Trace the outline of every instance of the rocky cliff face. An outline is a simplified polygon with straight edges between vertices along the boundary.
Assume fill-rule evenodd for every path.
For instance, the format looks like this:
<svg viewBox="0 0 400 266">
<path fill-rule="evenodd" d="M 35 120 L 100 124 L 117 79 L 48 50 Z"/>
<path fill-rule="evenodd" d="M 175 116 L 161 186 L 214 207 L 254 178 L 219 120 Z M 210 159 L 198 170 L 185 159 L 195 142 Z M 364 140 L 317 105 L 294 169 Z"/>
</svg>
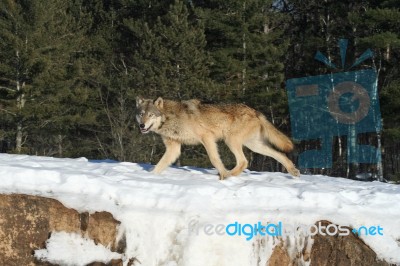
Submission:
<svg viewBox="0 0 400 266">
<path fill-rule="evenodd" d="M 296 254 L 289 255 L 287 247 L 286 248 L 287 243 L 283 242 L 276 246 L 269 261 L 269 266 L 289 266 L 302 265 L 302 262 L 310 262 L 310 266 L 373 266 L 390 266 L 387 262 L 378 259 L 375 252 L 359 238 L 352 234 L 345 236 L 334 235 L 334 236 L 317 234 L 312 238 L 313 243 L 310 249 L 307 248 L 307 242 L 301 251 Z M 326 227 L 331 223 L 328 221 L 320 221 L 322 226 Z"/>
<path fill-rule="evenodd" d="M 97 212 L 93 214 L 85 213 L 79 213 L 75 210 L 67 208 L 57 201 L 49 198 L 17 194 L 0 195 L 0 265 L 52 265 L 49 263 L 35 260 L 33 254 L 35 250 L 45 248 L 45 243 L 52 232 L 57 231 L 74 232 L 91 239 L 95 242 L 109 247 L 113 251 L 123 254 L 126 247 L 126 243 L 123 236 L 117 243 L 117 237 L 119 221 L 115 220 L 111 214 L 106 212 Z M 301 261 L 310 262 L 310 265 L 323 266 L 333 265 L 346 266 L 373 265 L 389 265 L 388 263 L 378 260 L 376 254 L 358 238 L 352 234 L 348 236 L 324 236 L 318 235 L 314 236 L 312 245 L 305 243 L 302 251 L 290 255 L 284 241 L 276 245 L 269 260 L 269 265 L 276 266 L 301 265 Z M 122 260 L 108 261 L 108 264 L 94 262 L 89 265 L 122 265 Z M 128 265 L 135 265 L 135 259 L 130 259 Z M 322 222 L 326 227 L 330 222 L 324 221 Z"/>
<path fill-rule="evenodd" d="M 377 259 L 376 253 L 359 238 L 352 234 L 345 236 L 322 236 L 318 234 L 314 238 L 313 248 L 312 248 L 310 257 L 311 261 L 311 266 L 327 266 L 334 265 L 338 266 L 357 265 L 374 265 L 379 266 L 390 265 L 387 263 Z M 331 222 L 323 221 L 323 226 L 328 226 Z"/>
<path fill-rule="evenodd" d="M 75 210 L 67 208 L 59 202 L 55 200 L 43 197 L 15 194 L 9 195 L 0 195 L 0 265 L 16 266 L 27 265 L 51 265 L 48 263 L 36 261 L 33 255 L 34 250 L 45 248 L 45 243 L 52 232 L 56 231 L 75 232 L 94 240 L 95 243 L 99 243 L 105 246 L 110 246 L 111 250 L 122 253 L 125 247 L 124 241 L 116 243 L 118 227 L 120 223 L 109 213 L 105 212 L 97 212 L 93 214 L 85 213 L 79 213 Z M 118 266 L 118 261 L 113 263 Z"/>
</svg>

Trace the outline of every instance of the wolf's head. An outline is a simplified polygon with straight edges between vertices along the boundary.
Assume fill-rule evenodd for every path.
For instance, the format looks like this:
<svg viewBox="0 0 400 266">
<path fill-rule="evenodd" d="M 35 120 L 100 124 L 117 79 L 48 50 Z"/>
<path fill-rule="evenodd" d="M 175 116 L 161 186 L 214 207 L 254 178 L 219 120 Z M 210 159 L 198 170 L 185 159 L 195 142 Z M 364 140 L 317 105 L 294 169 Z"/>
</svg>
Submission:
<svg viewBox="0 0 400 266">
<path fill-rule="evenodd" d="M 149 132 L 157 129 L 161 126 L 162 122 L 162 111 L 164 100 L 160 97 L 154 101 L 150 99 L 145 99 L 139 96 L 136 99 L 136 109 L 137 107 L 136 119 L 139 124 L 139 127 L 142 133 L 145 134 Z"/>
</svg>

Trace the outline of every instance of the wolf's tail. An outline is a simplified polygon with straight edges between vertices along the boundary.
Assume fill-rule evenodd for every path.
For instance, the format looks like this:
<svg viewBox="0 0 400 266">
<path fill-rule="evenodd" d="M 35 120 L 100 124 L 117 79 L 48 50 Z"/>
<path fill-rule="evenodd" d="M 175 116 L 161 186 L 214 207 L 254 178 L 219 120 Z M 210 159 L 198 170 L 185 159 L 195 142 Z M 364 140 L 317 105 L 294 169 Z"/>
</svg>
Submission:
<svg viewBox="0 0 400 266">
<path fill-rule="evenodd" d="M 269 143 L 273 144 L 275 147 L 284 152 L 289 152 L 293 150 L 294 146 L 292 141 L 285 135 L 276 128 L 275 129 L 274 125 L 267 120 L 264 115 L 260 114 L 259 113 L 258 117 L 261 121 L 262 129 L 262 134 L 266 139 Z"/>
</svg>

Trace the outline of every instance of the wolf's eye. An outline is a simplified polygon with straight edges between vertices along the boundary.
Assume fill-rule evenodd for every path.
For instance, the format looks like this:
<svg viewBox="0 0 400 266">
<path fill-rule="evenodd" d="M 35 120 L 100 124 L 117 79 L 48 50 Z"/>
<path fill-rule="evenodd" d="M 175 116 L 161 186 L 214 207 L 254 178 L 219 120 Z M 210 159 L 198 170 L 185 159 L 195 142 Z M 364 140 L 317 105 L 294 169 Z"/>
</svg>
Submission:
<svg viewBox="0 0 400 266">
<path fill-rule="evenodd" d="M 149 117 L 154 117 L 154 114 L 149 114 Z"/>
<path fill-rule="evenodd" d="M 142 116 L 145 114 L 141 113 L 139 115 L 140 117 L 144 117 Z"/>
</svg>

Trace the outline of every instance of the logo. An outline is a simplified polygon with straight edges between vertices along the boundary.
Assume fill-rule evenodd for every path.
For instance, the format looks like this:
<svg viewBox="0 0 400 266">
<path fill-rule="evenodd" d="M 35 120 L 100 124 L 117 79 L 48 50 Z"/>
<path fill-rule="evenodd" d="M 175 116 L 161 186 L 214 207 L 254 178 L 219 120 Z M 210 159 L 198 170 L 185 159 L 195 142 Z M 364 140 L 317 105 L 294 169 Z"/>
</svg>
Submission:
<svg viewBox="0 0 400 266">
<path fill-rule="evenodd" d="M 357 136 L 362 133 L 380 132 L 382 127 L 377 88 L 377 72 L 374 68 L 349 71 L 365 60 L 373 56 L 372 51 L 368 49 L 344 72 L 333 73 L 324 75 L 305 77 L 287 80 L 286 84 L 288 96 L 292 131 L 292 136 L 295 140 L 302 141 L 318 140 L 321 148 L 307 150 L 299 154 L 298 164 L 302 168 L 332 168 L 332 148 L 333 138 L 337 136 L 347 136 L 347 163 L 377 163 L 381 161 L 381 151 L 372 145 L 358 145 Z M 340 40 L 339 44 L 342 67 L 344 71 L 348 40 Z M 336 69 L 338 67 L 318 51 L 315 58 L 331 68 Z"/>
<path fill-rule="evenodd" d="M 194 234 L 198 235 L 202 233 L 208 236 L 239 236 L 244 237 L 247 242 L 257 236 L 264 237 L 284 237 L 301 233 L 312 236 L 319 234 L 323 236 L 346 236 L 352 233 L 358 236 L 364 235 L 367 236 L 372 236 L 383 235 L 383 229 L 380 225 L 374 226 L 362 226 L 350 230 L 348 227 L 334 224 L 324 225 L 320 222 L 312 225 L 298 224 L 286 224 L 280 221 L 276 223 L 264 223 L 260 221 L 254 224 L 246 223 L 240 223 L 237 221 L 227 224 L 215 224 L 207 223 L 201 226 L 198 221 L 193 220 L 189 222 L 188 230 L 190 234 Z"/>
</svg>

